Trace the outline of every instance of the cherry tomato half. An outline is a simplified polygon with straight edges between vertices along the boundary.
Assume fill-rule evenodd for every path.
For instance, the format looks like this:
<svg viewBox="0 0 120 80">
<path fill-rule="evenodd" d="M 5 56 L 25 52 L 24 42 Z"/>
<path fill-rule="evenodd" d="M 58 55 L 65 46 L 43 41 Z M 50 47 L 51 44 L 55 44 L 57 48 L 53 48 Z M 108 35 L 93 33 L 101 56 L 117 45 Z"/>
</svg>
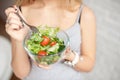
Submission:
<svg viewBox="0 0 120 80">
<path fill-rule="evenodd" d="M 47 52 L 45 51 L 39 51 L 38 54 L 38 56 L 43 56 L 47 55 Z"/>
<path fill-rule="evenodd" d="M 57 43 L 54 41 L 50 43 L 50 46 L 53 46 Z"/>
<path fill-rule="evenodd" d="M 46 36 L 41 37 L 43 38 L 43 41 L 39 43 L 43 46 L 45 46 L 49 44 L 50 40 L 50 38 Z"/>
</svg>

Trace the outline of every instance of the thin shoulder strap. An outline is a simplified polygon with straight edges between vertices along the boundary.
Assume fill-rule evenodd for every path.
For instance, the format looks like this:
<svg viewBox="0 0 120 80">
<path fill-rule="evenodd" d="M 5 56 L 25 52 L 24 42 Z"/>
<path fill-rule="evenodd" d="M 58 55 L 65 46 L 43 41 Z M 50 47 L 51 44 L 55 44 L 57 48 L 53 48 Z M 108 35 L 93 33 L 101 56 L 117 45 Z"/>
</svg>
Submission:
<svg viewBox="0 0 120 80">
<path fill-rule="evenodd" d="M 81 6 L 80 6 L 77 18 L 77 22 L 80 23 L 82 12 L 84 5 L 82 3 Z"/>
</svg>

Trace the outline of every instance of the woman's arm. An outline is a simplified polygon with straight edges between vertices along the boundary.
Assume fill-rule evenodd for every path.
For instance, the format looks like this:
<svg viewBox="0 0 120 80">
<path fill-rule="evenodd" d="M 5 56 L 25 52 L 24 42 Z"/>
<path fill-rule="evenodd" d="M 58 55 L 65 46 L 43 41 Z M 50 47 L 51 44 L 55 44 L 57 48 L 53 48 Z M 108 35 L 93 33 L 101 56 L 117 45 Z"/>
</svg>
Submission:
<svg viewBox="0 0 120 80">
<path fill-rule="evenodd" d="M 5 11 L 7 18 L 5 28 L 6 26 L 6 32 L 10 35 L 11 39 L 12 49 L 12 63 L 13 71 L 17 77 L 20 77 L 18 78 L 22 79 L 28 75 L 30 71 L 30 64 L 29 59 L 23 47 L 22 43 L 26 34 L 27 34 L 28 30 L 29 29 L 25 26 L 26 27 L 23 27 L 21 22 L 17 15 L 15 14 L 16 10 L 15 8 L 11 7 L 10 7 L 5 10 Z"/>
<path fill-rule="evenodd" d="M 12 39 L 11 38 L 12 48 L 12 65 L 11 63 L 13 70 L 13 71 L 17 77 L 20 77 L 18 78 L 22 79 L 28 75 L 30 71 L 30 62 L 27 54 L 23 47 L 22 42 L 18 42 Z"/>
<path fill-rule="evenodd" d="M 87 72 L 91 70 L 92 70 L 93 66 L 94 68 L 95 60 L 96 46 L 96 22 L 95 17 L 93 13 L 89 8 L 85 7 L 84 8 L 82 12 L 81 21 L 81 26 L 80 24 L 81 28 L 81 31 L 82 35 L 81 33 L 82 38 L 80 39 L 82 39 L 81 50 L 81 54 L 79 62 L 76 64 L 74 68 L 79 71 L 83 71 Z M 84 58 L 83 59 L 83 60 L 80 59 Z"/>
<path fill-rule="evenodd" d="M 79 71 L 88 72 L 92 70 L 94 66 L 95 62 L 96 45 L 96 22 L 95 17 L 93 13 L 89 8 L 85 7 L 84 8 L 82 12 L 81 21 L 80 23 L 82 24 L 80 24 L 81 28 L 81 38 L 82 40 L 81 47 L 80 51 L 81 49 L 81 54 L 79 60 L 75 66 L 74 65 L 75 70 Z M 68 56 L 70 57 L 67 57 L 65 58 L 71 61 L 73 61 L 73 60 L 75 57 L 74 53 L 70 53 L 72 54 Z"/>
</svg>

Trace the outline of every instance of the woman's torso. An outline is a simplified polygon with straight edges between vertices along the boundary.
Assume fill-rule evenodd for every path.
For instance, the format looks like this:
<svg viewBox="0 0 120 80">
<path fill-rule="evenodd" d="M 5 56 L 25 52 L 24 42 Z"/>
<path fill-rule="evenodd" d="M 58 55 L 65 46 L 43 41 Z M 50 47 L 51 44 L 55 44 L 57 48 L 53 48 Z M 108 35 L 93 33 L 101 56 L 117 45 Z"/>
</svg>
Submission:
<svg viewBox="0 0 120 80">
<path fill-rule="evenodd" d="M 74 23 L 76 23 L 76 17 L 78 17 L 79 9 L 78 11 L 79 7 L 79 4 L 77 7 L 76 5 L 76 10 L 74 11 L 73 12 L 65 9 L 62 9 L 58 7 L 59 8 L 53 8 L 55 7 L 50 8 L 42 7 L 44 8 L 34 7 L 34 8 L 30 6 L 22 6 L 21 9 L 22 13 L 26 20 L 26 22 L 30 24 L 31 25 L 38 26 L 42 25 L 46 25 L 54 27 L 56 27 L 56 26 L 61 28 L 61 29 L 65 30 L 73 26 Z"/>
<path fill-rule="evenodd" d="M 51 69 L 47 70 L 40 68 L 34 64 L 33 63 L 32 61 L 32 66 L 30 74 L 23 80 L 81 80 L 80 72 L 77 71 L 72 68 L 73 67 L 68 66 L 62 62 L 61 61 L 57 63 L 52 65 Z M 82 10 L 82 6 L 81 6 L 77 13 L 78 13 L 77 16 L 77 18 L 73 20 L 75 20 L 75 21 L 72 26 L 66 28 L 65 26 L 65 29 L 62 27 L 68 35 L 70 39 L 70 48 L 80 54 L 80 50 L 81 38 L 81 33 L 79 21 L 80 15 Z"/>
</svg>

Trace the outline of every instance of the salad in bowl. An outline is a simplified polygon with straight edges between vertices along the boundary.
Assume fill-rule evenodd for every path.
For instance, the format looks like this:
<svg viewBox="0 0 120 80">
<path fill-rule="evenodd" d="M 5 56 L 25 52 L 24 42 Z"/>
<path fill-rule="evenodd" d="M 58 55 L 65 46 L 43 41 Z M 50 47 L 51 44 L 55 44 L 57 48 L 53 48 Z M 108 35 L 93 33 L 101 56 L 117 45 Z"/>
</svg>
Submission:
<svg viewBox="0 0 120 80">
<path fill-rule="evenodd" d="M 62 30 L 57 27 L 39 26 L 41 27 L 38 27 L 38 30 L 40 31 L 36 32 L 29 32 L 25 38 L 24 41 L 23 45 L 28 54 L 32 60 L 33 60 L 38 64 L 43 65 L 47 66 L 45 65 L 50 65 L 55 63 L 59 61 L 61 59 L 62 55 L 62 54 L 64 51 L 69 45 L 69 38 L 66 32 Z"/>
</svg>

